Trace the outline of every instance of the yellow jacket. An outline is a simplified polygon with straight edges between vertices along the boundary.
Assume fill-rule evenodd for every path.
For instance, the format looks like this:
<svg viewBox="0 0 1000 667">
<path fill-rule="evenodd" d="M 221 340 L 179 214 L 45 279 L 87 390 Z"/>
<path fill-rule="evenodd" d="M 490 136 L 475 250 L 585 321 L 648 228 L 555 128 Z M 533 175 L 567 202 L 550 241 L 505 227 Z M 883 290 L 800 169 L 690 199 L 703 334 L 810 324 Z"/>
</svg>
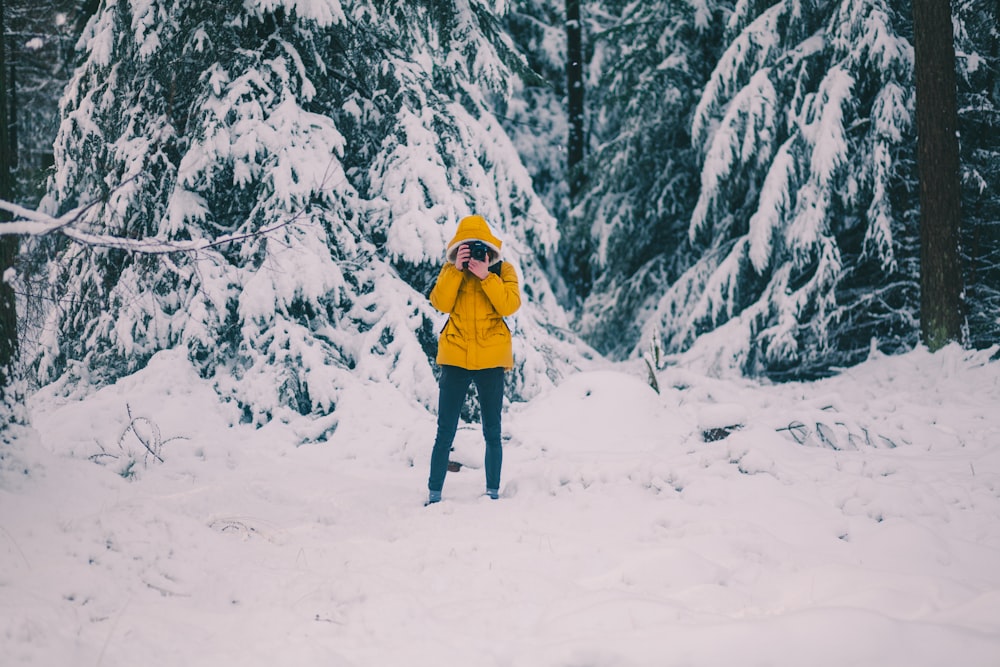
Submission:
<svg viewBox="0 0 1000 667">
<path fill-rule="evenodd" d="M 473 370 L 501 367 L 510 370 L 513 366 L 511 333 L 503 319 L 517 311 L 520 305 L 520 292 L 516 272 L 509 263 L 501 262 L 499 276 L 492 271 L 482 280 L 473 274 L 455 266 L 454 259 L 460 245 L 469 240 L 480 240 L 489 247 L 490 265 L 500 262 L 501 241 L 491 233 L 485 220 L 479 216 L 470 216 L 463 219 L 447 250 L 448 261 L 442 268 L 430 296 L 431 303 L 437 310 L 451 315 L 439 338 L 437 363 Z"/>
</svg>

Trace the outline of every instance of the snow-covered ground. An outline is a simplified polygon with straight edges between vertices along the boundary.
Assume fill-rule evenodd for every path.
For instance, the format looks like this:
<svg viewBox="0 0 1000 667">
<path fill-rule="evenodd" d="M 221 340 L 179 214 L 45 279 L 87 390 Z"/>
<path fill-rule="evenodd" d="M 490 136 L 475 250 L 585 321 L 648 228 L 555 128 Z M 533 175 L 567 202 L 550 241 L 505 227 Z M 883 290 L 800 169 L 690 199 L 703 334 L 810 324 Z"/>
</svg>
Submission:
<svg viewBox="0 0 1000 667">
<path fill-rule="evenodd" d="M 446 480 L 443 503 L 423 508 L 434 418 L 386 385 L 370 385 L 341 401 L 339 430 L 325 443 L 299 445 L 309 423 L 273 424 L 259 430 L 230 423 L 238 417 L 176 352 L 160 353 L 144 371 L 80 400 L 46 389 L 32 400 L 33 431 L 5 452 L 0 480 L 0 664 L 5 666 L 434 666 L 586 667 L 771 665 L 795 667 L 1000 666 L 1000 362 L 952 347 L 932 356 L 922 349 L 899 357 L 878 357 L 823 382 L 772 386 L 712 379 L 675 367 L 659 374 L 660 395 L 652 392 L 639 365 L 620 365 L 578 375 L 507 414 L 502 499 L 483 498 L 482 439 L 473 427 L 460 430 L 454 459 L 466 465 Z M 706 442 L 702 432 L 739 422 L 744 426 L 724 439 Z M 144 457 L 139 435 L 163 458 Z"/>
</svg>

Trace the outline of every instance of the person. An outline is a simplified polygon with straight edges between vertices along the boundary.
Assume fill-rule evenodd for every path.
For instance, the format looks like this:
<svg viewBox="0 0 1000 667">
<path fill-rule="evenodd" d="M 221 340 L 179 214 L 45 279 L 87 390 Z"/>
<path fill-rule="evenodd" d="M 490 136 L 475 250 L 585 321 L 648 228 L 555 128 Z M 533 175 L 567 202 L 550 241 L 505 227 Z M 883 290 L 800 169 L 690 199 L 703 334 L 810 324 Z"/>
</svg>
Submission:
<svg viewBox="0 0 1000 667">
<path fill-rule="evenodd" d="M 502 242 L 492 232 L 483 216 L 471 215 L 462 219 L 446 250 L 446 260 L 429 295 L 432 306 L 450 317 L 440 333 L 436 360 L 440 368 L 437 430 L 430 465 L 428 505 L 440 501 L 450 454 L 469 383 L 475 383 L 479 402 L 485 446 L 486 494 L 493 499 L 499 498 L 502 459 L 501 418 L 504 389 L 504 372 L 513 368 L 512 337 L 504 318 L 516 312 L 520 306 L 520 291 L 516 273 L 511 264 L 501 260 Z"/>
</svg>

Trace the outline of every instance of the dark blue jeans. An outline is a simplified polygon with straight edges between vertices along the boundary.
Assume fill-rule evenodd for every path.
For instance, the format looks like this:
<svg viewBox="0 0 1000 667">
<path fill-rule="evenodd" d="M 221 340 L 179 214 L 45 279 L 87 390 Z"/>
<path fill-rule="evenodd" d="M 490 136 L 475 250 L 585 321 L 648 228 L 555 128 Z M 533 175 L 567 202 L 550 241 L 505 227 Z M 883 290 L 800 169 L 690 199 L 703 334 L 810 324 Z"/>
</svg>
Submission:
<svg viewBox="0 0 1000 667">
<path fill-rule="evenodd" d="M 502 460 L 501 429 L 501 415 L 503 398 L 504 368 L 496 368 L 473 371 L 454 366 L 443 366 L 439 384 L 439 395 L 437 433 L 432 453 L 428 488 L 432 491 L 441 491 L 444 482 L 450 453 L 468 388 L 473 381 L 477 387 L 485 445 L 486 489 L 499 489 Z"/>
</svg>

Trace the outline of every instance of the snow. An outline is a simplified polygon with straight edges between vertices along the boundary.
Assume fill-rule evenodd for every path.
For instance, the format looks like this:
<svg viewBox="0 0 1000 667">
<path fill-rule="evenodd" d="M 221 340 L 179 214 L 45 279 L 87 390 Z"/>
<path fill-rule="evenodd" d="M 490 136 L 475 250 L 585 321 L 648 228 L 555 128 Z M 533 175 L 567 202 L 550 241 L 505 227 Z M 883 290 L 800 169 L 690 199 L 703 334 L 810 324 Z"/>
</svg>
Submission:
<svg viewBox="0 0 1000 667">
<path fill-rule="evenodd" d="M 760 195 L 758 209 L 750 218 L 747 239 L 747 254 L 757 274 L 762 275 L 769 266 L 774 250 L 773 243 L 775 231 L 784 228 L 784 222 L 792 207 L 792 189 L 789 185 L 795 181 L 797 164 L 793 152 L 793 146 L 801 137 L 796 132 L 786 140 L 778 150 L 768 170 Z"/>
<path fill-rule="evenodd" d="M 304 19 L 314 21 L 320 26 L 327 26 L 346 23 L 346 17 L 340 0 L 244 0 L 244 7 L 249 10 L 261 16 L 271 13 L 280 8 L 296 13 Z"/>
<path fill-rule="evenodd" d="M 712 144 L 715 125 L 713 119 L 720 109 L 725 109 L 727 98 L 733 98 L 747 83 L 746 79 L 762 69 L 766 69 L 766 64 L 780 45 L 775 28 L 787 8 L 784 3 L 775 3 L 752 22 L 733 42 L 721 57 L 713 72 L 694 113 L 691 132 L 693 145 L 701 149 Z M 761 82 L 757 81 L 754 86 L 760 87 Z M 733 18 L 738 15 L 734 11 Z"/>
<path fill-rule="evenodd" d="M 706 228 L 712 228 L 714 218 L 721 217 L 713 214 L 716 210 L 727 210 L 722 201 L 724 194 L 723 184 L 730 180 L 737 180 L 744 165 L 755 163 L 759 165 L 766 164 L 774 151 L 776 112 L 779 101 L 774 87 L 770 79 L 771 72 L 768 67 L 755 73 L 749 83 L 739 91 L 724 115 L 707 147 L 701 174 L 701 192 L 690 221 L 689 236 L 693 243 Z M 726 229 L 715 232 L 723 237 Z"/>
<path fill-rule="evenodd" d="M 358 382 L 340 395 L 338 425 L 325 442 L 299 444 L 319 420 L 273 421 L 259 430 L 243 423 L 177 351 L 160 352 L 144 370 L 88 395 L 68 395 L 60 385 L 43 388 L 31 400 L 32 424 L 0 457 L 0 654 L 4 665 L 261 665 L 386 665 L 583 666 L 694 665 L 885 666 L 997 665 L 1000 643 L 1000 367 L 989 354 L 951 347 L 932 355 L 922 348 L 896 358 L 879 356 L 824 381 L 778 385 L 714 379 L 678 365 L 658 376 L 661 395 L 649 388 L 641 361 L 579 373 L 506 412 L 503 497 L 496 502 L 483 497 L 482 438 L 474 424 L 461 427 L 453 458 L 465 466 L 447 477 L 442 504 L 422 507 L 435 420 L 418 402 L 383 381 Z M 724 439 L 706 443 L 700 430 L 736 420 L 743 426 Z M 131 480 L 119 475 L 133 460 Z"/>
</svg>

